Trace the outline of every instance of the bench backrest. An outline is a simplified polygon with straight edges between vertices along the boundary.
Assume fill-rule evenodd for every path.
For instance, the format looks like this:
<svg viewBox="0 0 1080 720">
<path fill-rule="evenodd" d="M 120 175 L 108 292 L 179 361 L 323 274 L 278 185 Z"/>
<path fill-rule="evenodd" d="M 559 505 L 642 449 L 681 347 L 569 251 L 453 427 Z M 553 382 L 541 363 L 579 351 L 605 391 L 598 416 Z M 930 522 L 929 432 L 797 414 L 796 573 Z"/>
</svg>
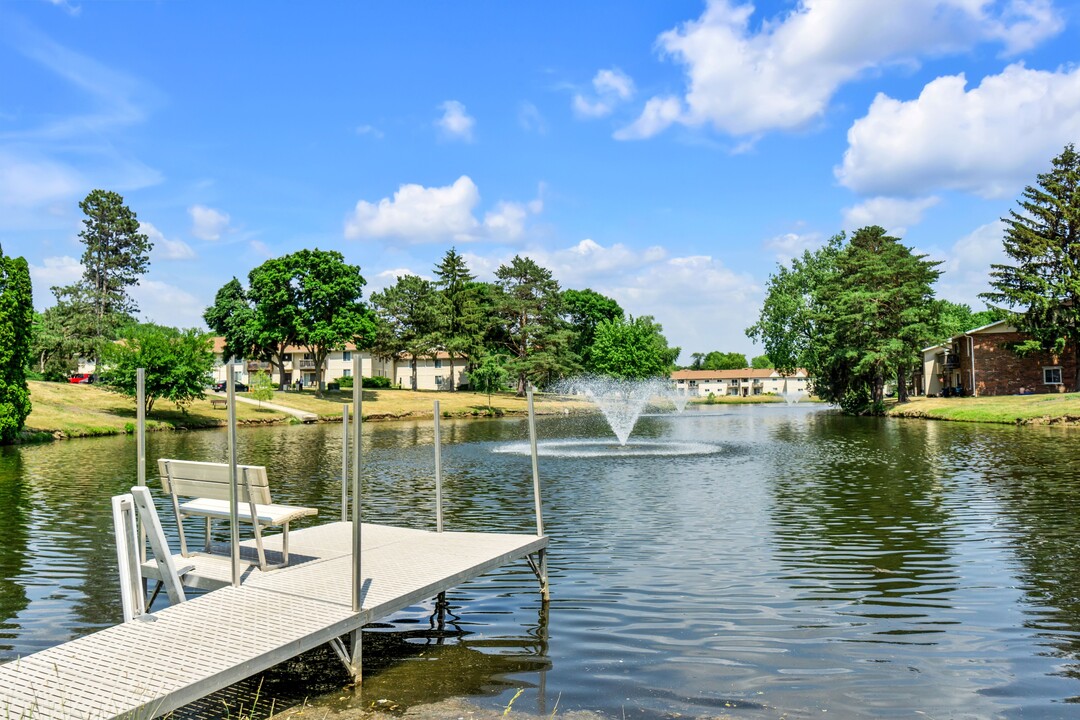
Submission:
<svg viewBox="0 0 1080 720">
<path fill-rule="evenodd" d="M 179 496 L 208 498 L 219 500 L 229 500 L 230 486 L 229 465 L 224 463 L 216 463 L 167 459 L 158 459 L 163 490 L 167 493 Z M 238 502 L 253 502 L 257 504 L 271 504 L 269 485 L 265 466 L 237 465 Z"/>
</svg>

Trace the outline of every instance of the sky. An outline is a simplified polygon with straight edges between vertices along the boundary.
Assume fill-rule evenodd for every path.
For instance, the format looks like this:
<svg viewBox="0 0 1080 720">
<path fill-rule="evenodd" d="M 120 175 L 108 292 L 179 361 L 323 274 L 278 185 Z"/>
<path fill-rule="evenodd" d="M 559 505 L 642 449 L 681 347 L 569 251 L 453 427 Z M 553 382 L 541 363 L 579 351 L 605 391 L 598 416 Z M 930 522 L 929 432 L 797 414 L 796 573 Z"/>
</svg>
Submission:
<svg viewBox="0 0 1080 720">
<path fill-rule="evenodd" d="M 17 0 L 0 3 L 0 248 L 30 262 L 36 309 L 54 304 L 50 286 L 69 284 L 82 275 L 79 202 L 94 188 L 119 191 L 154 244 L 149 270 L 132 292 L 146 320 L 179 327 L 204 327 L 202 313 L 221 286 L 265 261 L 306 247 L 340 251 L 366 278 L 365 299 L 407 272 L 429 278 L 450 246 L 462 254 L 480 281 L 516 255 L 528 256 L 551 271 L 563 288 L 591 289 L 614 298 L 632 316 L 652 315 L 687 363 L 692 352 L 762 352 L 743 333 L 756 319 L 772 272 L 837 233 L 876 223 L 943 265 L 937 295 L 981 310 L 990 264 L 1003 261 L 1001 220 L 1067 143 L 1080 141 L 1080 3 L 1049 0 L 871 0 L 591 2 L 341 3 Z"/>
</svg>

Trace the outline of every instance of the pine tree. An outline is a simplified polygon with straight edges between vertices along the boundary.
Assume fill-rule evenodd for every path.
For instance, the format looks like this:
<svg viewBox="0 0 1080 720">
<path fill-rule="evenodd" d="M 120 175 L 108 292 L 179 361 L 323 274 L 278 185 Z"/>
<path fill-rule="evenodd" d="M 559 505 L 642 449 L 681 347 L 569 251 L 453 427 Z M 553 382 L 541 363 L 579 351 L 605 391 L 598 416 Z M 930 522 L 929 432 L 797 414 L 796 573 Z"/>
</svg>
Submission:
<svg viewBox="0 0 1080 720">
<path fill-rule="evenodd" d="M 474 276 L 470 273 L 464 258 L 451 247 L 434 270 L 436 277 L 434 284 L 439 296 L 437 319 L 438 330 L 436 335 L 438 342 L 448 353 L 450 361 L 450 391 L 457 391 L 455 358 L 460 356 L 471 357 L 477 354 L 481 346 L 484 329 L 483 319 L 475 290 Z"/>
<path fill-rule="evenodd" d="M 1080 360 L 1080 156 L 1070 143 L 1053 161 L 1050 171 L 1037 175 L 1037 186 L 1026 186 L 1019 201 L 1020 211 L 1013 210 L 1002 220 L 1006 226 L 1004 249 L 1013 264 L 992 264 L 990 285 L 995 289 L 981 296 L 990 303 L 1014 310 L 1013 321 L 1019 329 L 1029 334 L 1033 340 L 1018 347 L 1019 352 L 1041 349 L 1060 354 L 1070 354 L 1076 360 Z M 1072 384 L 1074 391 L 1080 391 L 1080 364 Z"/>
</svg>

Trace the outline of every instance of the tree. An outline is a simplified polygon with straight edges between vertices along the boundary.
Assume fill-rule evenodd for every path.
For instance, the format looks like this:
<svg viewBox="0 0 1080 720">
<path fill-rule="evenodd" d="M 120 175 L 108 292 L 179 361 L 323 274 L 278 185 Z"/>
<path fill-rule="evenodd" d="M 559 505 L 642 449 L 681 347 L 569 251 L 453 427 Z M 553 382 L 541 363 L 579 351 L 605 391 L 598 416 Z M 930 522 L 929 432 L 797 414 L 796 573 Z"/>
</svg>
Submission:
<svg viewBox="0 0 1080 720">
<path fill-rule="evenodd" d="M 943 342 L 955 336 L 976 328 L 981 327 L 1005 318 L 1006 313 L 989 309 L 974 312 L 969 305 L 962 303 L 957 303 L 946 300 L 938 300 L 938 323 L 940 328 L 939 341 Z"/>
<path fill-rule="evenodd" d="M 483 357 L 479 363 L 475 364 L 469 373 L 470 384 L 475 391 L 486 393 L 488 397 L 488 409 L 491 409 L 491 393 L 505 389 L 508 381 L 508 374 L 504 364 L 504 355 L 489 354 Z"/>
<path fill-rule="evenodd" d="M 11 443 L 24 427 L 25 421 L 31 410 L 31 403 L 26 378 L 26 370 L 30 362 L 31 341 L 33 317 L 32 287 L 28 264 L 24 258 L 5 256 L 0 246 L 0 443 Z"/>
<path fill-rule="evenodd" d="M 1039 349 L 1072 356 L 1077 369 L 1072 382 L 1072 391 L 1080 391 L 1080 321 L 1080 155 L 1070 143 L 1052 162 L 1050 171 L 1037 175 L 1037 186 L 1026 186 L 1019 201 L 1020 211 L 1011 210 L 1008 217 L 1002 219 L 1006 226 L 1004 249 L 1013 264 L 992 264 L 990 285 L 995 289 L 980 296 L 995 306 L 1014 310 L 1012 320 L 1017 327 L 1031 336 L 1031 340 L 1016 349 L 1022 353 Z"/>
<path fill-rule="evenodd" d="M 773 369 L 773 364 L 768 355 L 760 355 L 752 358 L 750 362 L 750 367 L 757 369 Z"/>
<path fill-rule="evenodd" d="M 270 357 L 258 344 L 254 327 L 255 317 L 254 308 L 239 280 L 234 277 L 216 292 L 214 304 L 204 311 L 203 318 L 211 330 L 224 338 L 224 346 L 222 350 L 222 359 L 227 361 L 231 358 L 257 360 L 274 363 L 276 358 Z"/>
<path fill-rule="evenodd" d="M 706 354 L 704 353 L 696 352 L 691 354 L 692 361 L 689 369 L 694 370 L 701 370 Z"/>
<path fill-rule="evenodd" d="M 127 323 L 138 308 L 128 291 L 149 268 L 149 253 L 153 246 L 146 235 L 142 233 L 135 213 L 125 205 L 122 196 L 114 192 L 95 189 L 78 205 L 86 216 L 79 235 L 85 246 L 81 260 L 84 270 L 82 279 L 76 285 L 53 289 L 59 301 L 67 300 L 75 310 L 87 310 L 92 318 L 92 338 L 97 341 L 89 344 L 93 359 L 97 360 L 104 340 L 111 340 L 119 327 Z M 83 337 L 84 344 L 90 338 Z"/>
<path fill-rule="evenodd" d="M 274 389 L 272 380 L 269 374 L 263 371 L 259 371 L 250 376 L 249 387 L 250 393 L 253 398 L 259 401 L 261 408 L 262 402 L 272 400 L 274 395 Z"/>
<path fill-rule="evenodd" d="M 496 285 L 499 289 L 496 311 L 503 324 L 505 333 L 505 347 L 509 351 L 508 370 L 516 376 L 518 397 L 524 395 L 529 381 L 551 382 L 574 371 L 579 367 L 570 349 L 572 333 L 562 318 L 562 298 L 558 282 L 553 279 L 550 271 L 539 266 L 532 259 L 515 256 L 509 265 L 501 265 L 496 272 Z"/>
<path fill-rule="evenodd" d="M 594 368 L 597 373 L 611 377 L 629 379 L 645 379 L 665 376 L 670 373 L 680 352 L 680 348 L 669 348 L 661 326 L 649 315 L 627 320 L 617 319 L 602 320 L 596 327 L 591 352 Z"/>
<path fill-rule="evenodd" d="M 817 368 L 817 357 L 822 348 L 816 318 L 822 314 L 817 305 L 817 289 L 835 269 L 836 262 L 846 237 L 841 233 L 829 239 L 825 246 L 813 251 L 807 250 L 802 257 L 793 260 L 790 267 L 779 266 L 776 273 L 769 278 L 765 300 L 757 322 L 746 330 L 747 337 L 764 345 L 767 355 L 782 374 L 793 374 L 797 368 Z"/>
<path fill-rule="evenodd" d="M 605 320 L 622 320 L 625 316 L 624 311 L 615 300 L 590 289 L 580 290 L 569 289 L 562 292 L 562 297 L 565 314 L 575 334 L 571 349 L 579 358 L 587 371 L 596 371 L 591 362 L 590 351 L 598 324 Z"/>
<path fill-rule="evenodd" d="M 415 275 L 401 275 L 393 286 L 372 295 L 371 299 L 377 320 L 373 350 L 382 357 L 411 356 L 411 378 L 412 390 L 417 388 L 417 357 L 432 356 L 437 342 L 436 335 L 438 320 L 435 309 L 435 289 L 433 283 Z"/>
<path fill-rule="evenodd" d="M 921 359 L 920 350 L 938 335 L 938 307 L 934 300 L 932 286 L 939 276 L 938 262 L 925 260 L 926 255 L 917 255 L 879 226 L 869 226 L 856 231 L 837 258 L 834 272 L 827 274 L 815 289 L 817 311 L 814 320 L 820 333 L 821 347 L 817 355 L 818 364 L 813 373 L 815 393 L 824 400 L 839 403 L 845 411 L 862 414 L 883 412 L 884 384 L 889 377 L 896 376 L 900 402 L 906 400 L 906 376 Z"/>
<path fill-rule="evenodd" d="M 184 412 L 191 402 L 202 397 L 205 387 L 210 383 L 214 359 L 211 335 L 195 329 L 182 330 L 148 323 L 131 325 L 121 331 L 119 340 L 103 347 L 101 368 L 98 373 L 98 382 L 108 389 L 132 398 L 137 398 L 137 368 L 145 368 L 145 411 L 149 413 L 158 399 L 163 398 L 173 402 Z"/>
<path fill-rule="evenodd" d="M 749 367 L 745 354 L 739 353 L 724 353 L 717 351 L 712 351 L 705 355 L 704 359 L 701 363 L 700 369 L 711 370 L 743 369 Z"/>
<path fill-rule="evenodd" d="M 483 338 L 484 322 L 473 276 L 469 271 L 464 259 L 452 247 L 435 268 L 436 279 L 434 283 L 438 298 L 435 320 L 436 330 L 436 346 L 441 347 L 448 353 L 450 361 L 450 391 L 457 391 L 455 359 L 462 356 L 470 357 L 480 351 Z"/>
<path fill-rule="evenodd" d="M 241 350 L 246 345 L 263 360 L 279 365 L 289 345 L 302 345 L 313 356 L 319 390 L 324 388 L 324 362 L 330 352 L 342 349 L 350 342 L 356 343 L 358 349 L 368 347 L 374 339 L 375 324 L 370 312 L 361 301 L 363 287 L 366 283 L 358 266 L 348 265 L 339 251 L 304 250 L 266 261 L 249 273 L 249 290 L 243 295 L 251 308 L 250 320 L 237 322 L 234 350 Z M 242 310 L 243 298 L 228 283 L 220 292 L 222 304 L 211 307 L 213 320 L 232 303 Z"/>
</svg>

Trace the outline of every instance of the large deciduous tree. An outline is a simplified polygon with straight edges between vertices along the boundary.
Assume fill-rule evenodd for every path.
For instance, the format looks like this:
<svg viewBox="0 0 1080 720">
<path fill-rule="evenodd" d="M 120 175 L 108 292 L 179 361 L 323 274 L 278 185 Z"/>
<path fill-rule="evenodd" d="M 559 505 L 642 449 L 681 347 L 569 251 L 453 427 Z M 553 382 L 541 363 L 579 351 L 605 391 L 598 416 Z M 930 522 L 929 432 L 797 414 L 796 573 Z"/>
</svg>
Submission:
<svg viewBox="0 0 1080 720">
<path fill-rule="evenodd" d="M 625 316 L 624 311 L 615 300 L 590 289 L 580 290 L 568 289 L 562 292 L 564 311 L 574 333 L 571 349 L 580 359 L 586 370 L 592 372 L 598 371 L 593 365 L 590 351 L 598 325 L 604 320 L 623 320 Z"/>
<path fill-rule="evenodd" d="M 1026 187 L 1019 202 L 1020 210 L 1011 210 L 1009 216 L 1003 219 L 1006 229 L 1004 248 L 1012 263 L 992 265 L 990 285 L 995 289 L 981 296 L 991 304 L 1014 311 L 1013 320 L 1017 327 L 1031 336 L 1031 341 L 1016 348 L 1021 352 L 1039 349 L 1073 356 L 1077 370 L 1072 381 L 1073 391 L 1080 391 L 1080 155 L 1071 143 L 1052 161 L 1050 171 L 1037 175 L 1037 185 Z"/>
<path fill-rule="evenodd" d="M 562 297 L 558 282 L 554 280 L 550 271 L 541 267 L 528 257 L 515 256 L 509 265 L 501 265 L 496 272 L 496 285 L 498 289 L 497 312 L 505 330 L 505 347 L 509 351 L 508 370 L 516 377 L 517 395 L 524 395 L 530 380 L 536 382 L 552 382 L 580 368 L 569 348 L 573 333 L 562 319 Z"/>
<path fill-rule="evenodd" d="M 31 403 L 26 378 L 26 370 L 30 362 L 30 355 L 33 318 L 32 287 L 28 264 L 24 258 L 5 256 L 0 246 L 0 442 L 8 443 L 14 440 L 23 428 L 25 421 L 31 410 Z"/>
<path fill-rule="evenodd" d="M 617 378 L 632 379 L 645 379 L 665 376 L 671 373 L 680 352 L 679 348 L 670 348 L 659 324 L 650 315 L 626 320 L 619 318 L 602 320 L 596 326 L 590 353 L 594 371 L 599 374 Z"/>
<path fill-rule="evenodd" d="M 214 358 L 211 335 L 194 329 L 183 330 L 151 324 L 135 324 L 121 330 L 119 341 L 105 345 L 102 352 L 102 368 L 98 373 L 98 381 L 108 389 L 132 398 L 137 398 L 137 368 L 145 368 L 145 411 L 149 413 L 157 400 L 163 398 L 173 402 L 184 412 L 191 402 L 202 397 L 204 389 L 210 382 Z"/>
<path fill-rule="evenodd" d="M 417 388 L 417 358 L 433 356 L 438 343 L 436 333 L 439 327 L 436 305 L 436 293 L 434 285 L 429 281 L 414 275 L 401 275 L 394 285 L 372 295 L 371 301 L 375 311 L 376 323 L 374 350 L 380 356 L 389 358 L 410 356 L 411 380 L 412 390 Z"/>
</svg>

